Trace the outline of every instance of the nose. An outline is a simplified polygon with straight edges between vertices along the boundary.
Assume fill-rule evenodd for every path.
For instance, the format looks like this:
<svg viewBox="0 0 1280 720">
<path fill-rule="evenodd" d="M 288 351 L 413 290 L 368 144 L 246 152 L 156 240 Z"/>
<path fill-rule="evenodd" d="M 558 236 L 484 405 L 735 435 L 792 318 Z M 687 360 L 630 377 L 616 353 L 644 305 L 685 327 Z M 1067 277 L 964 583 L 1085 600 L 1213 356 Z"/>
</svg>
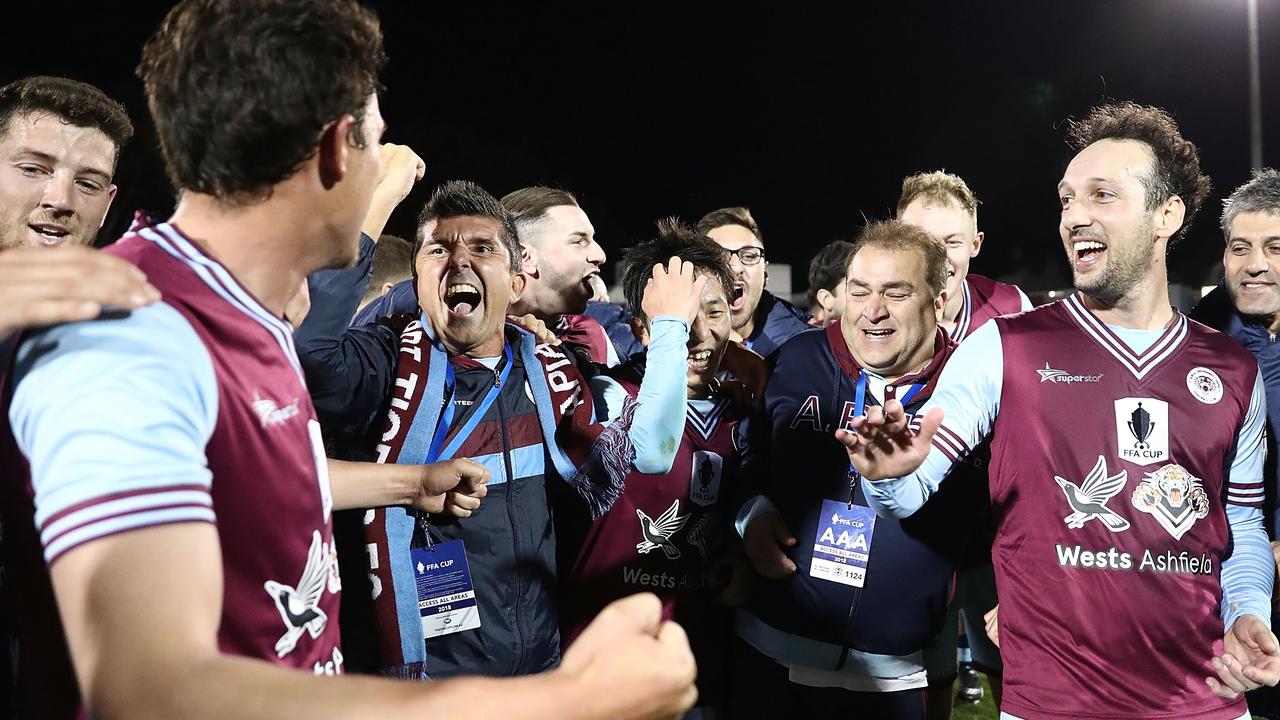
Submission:
<svg viewBox="0 0 1280 720">
<path fill-rule="evenodd" d="M 61 213 L 70 212 L 72 208 L 72 201 L 75 179 L 72 175 L 56 172 L 51 174 L 45 184 L 44 192 L 41 198 L 41 208 Z"/>
<path fill-rule="evenodd" d="M 1085 208 L 1083 203 L 1076 200 L 1072 200 L 1062 209 L 1061 220 L 1061 226 L 1068 234 L 1075 229 L 1088 226 L 1092 224 L 1092 219 Z"/>
<path fill-rule="evenodd" d="M 471 254 L 466 244 L 462 242 L 453 243 L 449 256 L 449 264 L 450 268 L 456 270 L 465 269 L 469 269 L 471 265 Z"/>
<path fill-rule="evenodd" d="M 587 261 L 592 264 L 598 267 L 602 265 L 606 262 L 607 258 L 606 254 L 600 244 L 592 240 L 588 250 Z"/>
<path fill-rule="evenodd" d="M 1270 268 L 1265 256 L 1265 249 L 1260 244 L 1251 250 L 1247 258 L 1245 270 L 1249 275 L 1258 275 L 1266 273 Z"/>
<path fill-rule="evenodd" d="M 888 317 L 887 306 L 882 297 L 877 293 L 873 292 L 863 306 L 862 313 L 863 317 L 872 322 L 878 322 Z"/>
<path fill-rule="evenodd" d="M 690 328 L 690 344 L 694 345 L 699 344 L 707 339 L 709 335 L 707 326 L 702 317 L 700 312 L 695 318 Z"/>
</svg>

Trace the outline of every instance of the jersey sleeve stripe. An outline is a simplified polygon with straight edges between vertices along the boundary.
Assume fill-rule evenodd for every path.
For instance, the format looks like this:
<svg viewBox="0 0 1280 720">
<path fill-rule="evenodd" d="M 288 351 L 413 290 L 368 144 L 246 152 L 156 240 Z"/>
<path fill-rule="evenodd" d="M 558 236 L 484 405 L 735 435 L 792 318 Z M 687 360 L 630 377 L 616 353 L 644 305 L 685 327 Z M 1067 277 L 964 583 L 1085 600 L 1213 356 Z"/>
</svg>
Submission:
<svg viewBox="0 0 1280 720">
<path fill-rule="evenodd" d="M 948 428 L 944 425 L 939 425 L 935 438 L 940 437 L 950 444 L 957 453 L 961 455 L 967 454 L 970 449 L 964 441 L 953 431 Z"/>
<path fill-rule="evenodd" d="M 143 528 L 168 524 L 191 522 L 215 523 L 216 519 L 211 507 L 185 505 L 158 509 L 137 513 L 130 513 L 85 525 L 65 533 L 53 542 L 45 545 L 45 554 L 46 562 L 51 565 L 64 553 L 86 543 L 120 533 Z"/>
<path fill-rule="evenodd" d="M 1246 498 L 1240 498 L 1232 496 L 1227 496 L 1227 503 L 1233 505 L 1247 507 L 1262 507 L 1264 503 L 1264 497 Z"/>
<path fill-rule="evenodd" d="M 206 490 L 202 488 L 196 490 L 188 490 L 135 494 L 87 506 L 69 514 L 63 514 L 57 520 L 45 524 L 41 531 L 42 542 L 47 546 L 54 542 L 63 534 L 96 522 L 133 513 L 145 512 L 172 507 L 187 506 L 211 508 L 212 504 L 211 498 Z"/>
<path fill-rule="evenodd" d="M 959 453 L 950 446 L 940 434 L 935 434 L 932 440 L 931 445 L 940 451 L 953 463 L 959 462 L 961 458 Z"/>
<path fill-rule="evenodd" d="M 208 496 L 209 485 L 199 483 L 186 483 L 181 484 L 158 486 L 151 486 L 106 494 L 86 499 L 54 512 L 41 522 L 42 530 L 47 531 L 62 518 L 70 514 L 92 507 L 123 499 L 145 495 L 186 491 L 196 491 Z"/>
</svg>

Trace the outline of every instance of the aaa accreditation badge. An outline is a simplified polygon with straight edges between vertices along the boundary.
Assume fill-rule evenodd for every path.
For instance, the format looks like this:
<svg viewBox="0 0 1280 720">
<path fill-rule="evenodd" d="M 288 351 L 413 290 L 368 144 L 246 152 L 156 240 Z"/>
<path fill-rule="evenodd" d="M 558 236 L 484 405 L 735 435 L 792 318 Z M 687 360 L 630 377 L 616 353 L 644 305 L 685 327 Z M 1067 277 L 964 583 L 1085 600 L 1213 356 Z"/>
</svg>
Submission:
<svg viewBox="0 0 1280 720">
<path fill-rule="evenodd" d="M 816 532 L 809 576 L 855 587 L 864 587 L 876 516 L 870 508 L 857 505 L 851 506 L 844 501 L 824 500 Z"/>
</svg>

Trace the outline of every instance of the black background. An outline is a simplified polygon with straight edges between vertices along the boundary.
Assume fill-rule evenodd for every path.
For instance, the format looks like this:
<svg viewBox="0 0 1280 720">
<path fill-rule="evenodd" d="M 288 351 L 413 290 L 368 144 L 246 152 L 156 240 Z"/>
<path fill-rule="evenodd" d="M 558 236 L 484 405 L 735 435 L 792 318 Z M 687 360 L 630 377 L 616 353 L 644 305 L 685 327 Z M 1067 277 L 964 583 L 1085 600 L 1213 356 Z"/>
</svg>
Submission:
<svg viewBox="0 0 1280 720">
<path fill-rule="evenodd" d="M 852 238 L 865 219 L 890 216 L 903 174 L 942 167 L 964 176 L 983 202 L 979 220 L 988 242 L 973 269 L 1036 289 L 1065 286 L 1068 276 L 1057 234 L 1056 183 L 1067 159 L 1060 123 L 1109 98 L 1166 106 L 1201 150 L 1204 169 L 1214 180 L 1214 193 L 1170 263 L 1172 280 L 1199 286 L 1218 277 L 1222 242 L 1216 222 L 1222 196 L 1249 177 L 1246 8 L 1244 0 L 1140 0 L 1061 3 L 1023 2 L 885 3 L 593 4 L 377 2 L 390 59 L 382 102 L 391 141 L 409 144 L 427 160 L 427 177 L 393 218 L 389 231 L 408 236 L 430 187 L 448 178 L 471 178 L 497 195 L 534 182 L 558 185 L 577 193 L 610 257 L 649 231 L 655 218 L 676 213 L 693 222 L 706 210 L 730 204 L 748 204 L 762 226 L 771 260 L 793 263 L 793 287 L 801 289 L 807 260 L 824 242 Z M 121 188 L 102 238 L 116 237 L 136 207 L 166 211 L 172 204 L 134 69 L 142 44 L 167 9 L 168 3 L 41 2 L 6 8 L 0 18 L 0 82 L 35 73 L 61 74 L 94 83 L 127 105 L 139 132 L 125 152 L 117 179 Z M 1265 157 L 1275 163 L 1280 141 L 1280 99 L 1265 90 L 1280 81 L 1280 1 L 1260 0 Z"/>
</svg>

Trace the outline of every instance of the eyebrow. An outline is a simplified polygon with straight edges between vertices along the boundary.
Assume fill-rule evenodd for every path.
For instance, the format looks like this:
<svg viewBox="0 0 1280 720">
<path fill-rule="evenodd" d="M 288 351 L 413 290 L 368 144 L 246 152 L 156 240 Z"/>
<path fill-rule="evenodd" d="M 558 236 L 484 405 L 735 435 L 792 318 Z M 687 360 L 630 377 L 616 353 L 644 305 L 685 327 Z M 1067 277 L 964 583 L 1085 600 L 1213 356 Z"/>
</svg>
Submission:
<svg viewBox="0 0 1280 720">
<path fill-rule="evenodd" d="M 886 282 L 881 286 L 885 289 L 905 289 L 914 290 L 914 286 L 908 281 L 900 280 Z M 872 285 L 862 280 L 853 278 L 846 281 L 861 287 L 870 289 Z"/>
<path fill-rule="evenodd" d="M 1277 241 L 1280 241 L 1280 235 L 1269 235 L 1259 238 L 1259 241 L 1265 243 Z M 1242 236 L 1232 236 L 1228 242 L 1243 242 L 1252 244 L 1253 240 Z"/>
<path fill-rule="evenodd" d="M 37 159 L 52 165 L 59 163 L 59 158 L 44 152 L 31 148 L 19 148 L 13 157 L 27 157 Z M 87 174 L 97 176 L 109 183 L 112 175 L 108 172 L 92 166 L 82 166 L 75 171 L 77 175 Z"/>
</svg>

